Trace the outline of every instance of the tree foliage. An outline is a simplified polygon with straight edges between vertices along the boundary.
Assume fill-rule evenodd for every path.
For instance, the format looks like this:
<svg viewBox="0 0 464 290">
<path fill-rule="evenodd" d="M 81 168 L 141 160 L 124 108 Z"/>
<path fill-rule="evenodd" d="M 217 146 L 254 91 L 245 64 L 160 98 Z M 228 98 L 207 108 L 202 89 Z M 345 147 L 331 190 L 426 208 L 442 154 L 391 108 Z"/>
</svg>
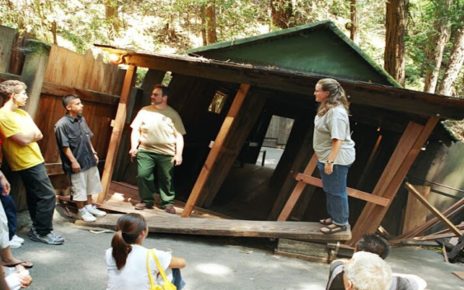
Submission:
<svg viewBox="0 0 464 290">
<path fill-rule="evenodd" d="M 264 33 L 274 30 L 329 19 L 333 21 L 348 35 L 355 24 L 358 45 L 379 64 L 383 64 L 383 57 L 385 49 L 386 21 L 386 2 L 370 0 L 184 0 L 70 0 L 66 1 L 52 0 L 0 0 L 0 24 L 16 28 L 22 33 L 46 42 L 53 43 L 83 52 L 92 47 L 94 43 L 99 43 L 157 52 L 182 53 L 188 49 L 216 41 L 231 40 Z M 406 31 L 404 40 L 405 50 L 405 86 L 419 90 L 424 88 L 424 81 L 434 68 L 436 72 L 436 87 L 439 87 L 451 62 L 456 63 L 451 52 L 457 50 L 453 46 L 458 40 L 459 28 L 463 26 L 464 0 L 409 0 Z M 433 48 L 437 47 L 439 32 L 437 28 L 438 23 L 447 23 L 450 33 L 443 46 L 441 60 L 434 57 Z M 461 65 L 455 74 L 453 82 L 453 94 L 464 94 L 464 78 Z M 450 2 L 449 9 L 442 9 L 444 1 Z M 354 7 L 356 14 L 354 19 L 351 12 Z"/>
</svg>

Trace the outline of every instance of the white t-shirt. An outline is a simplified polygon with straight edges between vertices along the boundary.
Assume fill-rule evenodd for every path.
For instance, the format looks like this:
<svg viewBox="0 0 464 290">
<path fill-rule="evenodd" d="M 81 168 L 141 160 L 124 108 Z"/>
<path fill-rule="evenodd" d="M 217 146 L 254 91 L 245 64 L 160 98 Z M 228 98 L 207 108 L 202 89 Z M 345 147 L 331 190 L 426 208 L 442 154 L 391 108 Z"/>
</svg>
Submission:
<svg viewBox="0 0 464 290">
<path fill-rule="evenodd" d="M 120 270 L 117 269 L 116 263 L 112 255 L 112 248 L 107 249 L 105 259 L 107 267 L 108 279 L 107 286 L 107 290 L 149 290 L 149 281 L 146 266 L 146 257 L 148 249 L 140 245 L 132 244 L 132 249 L 127 258 L 125 266 Z M 161 265 L 165 270 L 168 280 L 172 282 L 172 274 L 168 267 L 171 261 L 172 257 L 171 253 L 154 249 Z M 150 266 L 153 275 L 156 279 L 155 283 L 162 285 L 163 283 L 162 277 L 158 275 L 158 270 L 154 261 L 151 257 L 150 259 Z"/>
<path fill-rule="evenodd" d="M 345 165 L 349 165 L 353 163 L 355 159 L 355 144 L 351 137 L 349 120 L 347 110 L 341 105 L 329 109 L 323 116 L 316 115 L 314 123 L 313 148 L 320 162 L 326 162 L 332 148 L 332 139 L 342 140 L 342 142 L 340 150 L 334 161 L 335 164 Z"/>
<path fill-rule="evenodd" d="M 163 109 L 157 109 L 154 105 L 144 107 L 140 110 L 131 124 L 131 128 L 134 130 L 139 130 L 140 136 L 140 148 L 149 151 L 159 154 L 174 156 L 176 152 L 176 141 L 177 133 L 184 135 L 186 134 L 185 128 L 179 115 L 174 109 L 169 106 Z"/>
</svg>

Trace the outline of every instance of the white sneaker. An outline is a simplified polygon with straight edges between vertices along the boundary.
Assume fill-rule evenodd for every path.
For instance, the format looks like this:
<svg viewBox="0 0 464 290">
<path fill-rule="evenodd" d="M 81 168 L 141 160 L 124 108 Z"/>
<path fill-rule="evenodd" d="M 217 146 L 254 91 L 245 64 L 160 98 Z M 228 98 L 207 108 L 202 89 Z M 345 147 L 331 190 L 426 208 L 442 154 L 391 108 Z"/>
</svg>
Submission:
<svg viewBox="0 0 464 290">
<path fill-rule="evenodd" d="M 14 235 L 12 239 L 12 241 L 18 242 L 18 243 L 22 244 L 26 241 L 24 239 L 16 235 Z"/>
<path fill-rule="evenodd" d="M 19 248 L 23 245 L 21 243 L 16 241 L 12 239 L 12 240 L 9 241 L 9 247 L 13 249 Z"/>
<path fill-rule="evenodd" d="M 92 222 L 96 221 L 96 217 L 89 213 L 85 208 L 77 210 L 79 211 L 78 214 L 81 219 L 86 222 Z"/>
<path fill-rule="evenodd" d="M 107 213 L 104 211 L 97 209 L 95 205 L 86 205 L 85 207 L 88 212 L 97 217 L 102 217 L 106 215 Z"/>
</svg>

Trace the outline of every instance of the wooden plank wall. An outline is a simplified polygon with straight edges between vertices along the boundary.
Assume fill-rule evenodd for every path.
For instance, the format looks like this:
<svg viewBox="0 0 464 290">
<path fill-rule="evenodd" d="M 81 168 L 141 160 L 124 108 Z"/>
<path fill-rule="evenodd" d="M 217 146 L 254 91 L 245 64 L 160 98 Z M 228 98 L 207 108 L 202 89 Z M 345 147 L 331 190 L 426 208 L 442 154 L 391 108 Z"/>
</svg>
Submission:
<svg viewBox="0 0 464 290">
<path fill-rule="evenodd" d="M 101 53 L 95 58 L 89 49 L 85 55 L 83 55 L 64 48 L 53 45 L 50 52 L 50 56 L 45 77 L 45 81 L 58 84 L 65 86 L 96 91 L 103 93 L 115 95 L 120 95 L 124 76 L 122 71 L 119 70 L 117 66 L 103 62 Z"/>
<path fill-rule="evenodd" d="M 49 94 L 42 94 L 40 99 L 39 110 L 35 120 L 39 128 L 42 130 L 44 137 L 39 143 L 46 163 L 60 163 L 59 155 L 54 134 L 54 124 L 64 115 L 65 111 L 62 105 L 61 96 Z M 106 155 L 110 136 L 111 135 L 110 124 L 115 115 L 117 103 L 106 100 L 91 100 L 87 97 L 81 96 L 84 106 L 84 116 L 88 122 L 90 129 L 94 132 L 93 144 L 101 159 Z"/>
<path fill-rule="evenodd" d="M 101 56 L 94 58 L 90 50 L 84 55 L 54 45 L 50 52 L 49 61 L 45 75 L 45 80 L 39 105 L 39 110 L 35 118 L 35 120 L 45 137 L 39 143 L 46 163 L 59 163 L 60 161 L 54 134 L 54 125 L 65 113 L 61 100 L 62 96 L 73 93 L 80 96 L 84 104 L 84 116 L 94 134 L 93 143 L 102 160 L 106 154 L 111 133 L 111 122 L 115 115 L 123 77 L 125 73 L 114 65 L 104 63 Z"/>
</svg>

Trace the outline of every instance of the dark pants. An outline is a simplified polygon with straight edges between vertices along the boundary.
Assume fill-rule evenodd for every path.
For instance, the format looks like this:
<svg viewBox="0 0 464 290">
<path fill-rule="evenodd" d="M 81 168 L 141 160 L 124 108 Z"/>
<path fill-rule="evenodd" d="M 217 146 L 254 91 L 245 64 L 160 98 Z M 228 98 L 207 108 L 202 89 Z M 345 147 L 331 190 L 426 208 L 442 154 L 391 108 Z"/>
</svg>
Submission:
<svg viewBox="0 0 464 290">
<path fill-rule="evenodd" d="M 177 290 L 182 290 L 186 283 L 183 280 L 182 278 L 180 269 L 176 268 L 173 268 L 172 270 L 173 280 L 172 278 L 172 283 L 176 286 Z"/>
<path fill-rule="evenodd" d="M 154 205 L 153 193 L 159 193 L 161 198 L 161 206 L 163 207 L 172 203 L 175 197 L 175 193 L 173 183 L 173 177 L 174 165 L 172 160 L 173 156 L 158 154 L 142 150 L 137 153 L 137 167 L 138 173 L 137 177 L 139 194 L 143 202 L 148 205 Z"/>
<path fill-rule="evenodd" d="M 4 209 L 7 218 L 9 233 L 9 239 L 11 240 L 15 234 L 16 233 L 17 225 L 17 215 L 16 206 L 14 201 L 11 195 L 4 196 L 1 192 L 3 191 L 3 188 L 0 186 L 0 199 Z"/>
<path fill-rule="evenodd" d="M 35 229 L 40 236 L 46 235 L 53 230 L 52 220 L 55 207 L 55 192 L 47 173 L 44 163 L 40 164 L 24 170 L 18 171 L 26 189 L 28 210 Z"/>
</svg>

